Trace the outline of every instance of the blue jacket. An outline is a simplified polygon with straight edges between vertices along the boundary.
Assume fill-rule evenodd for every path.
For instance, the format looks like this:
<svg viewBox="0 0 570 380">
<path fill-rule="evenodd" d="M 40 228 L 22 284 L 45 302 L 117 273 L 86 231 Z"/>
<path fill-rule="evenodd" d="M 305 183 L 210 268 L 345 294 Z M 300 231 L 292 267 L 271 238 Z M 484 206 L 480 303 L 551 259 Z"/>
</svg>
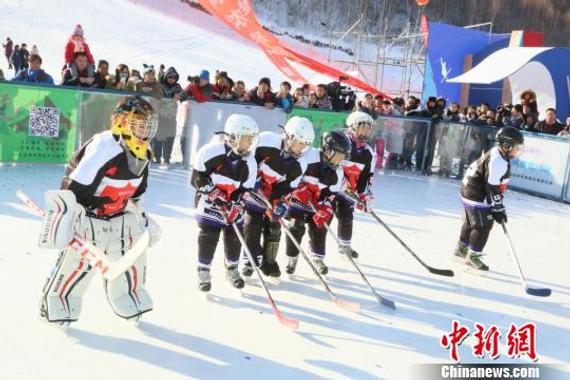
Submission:
<svg viewBox="0 0 570 380">
<path fill-rule="evenodd" d="M 36 70 L 28 69 L 20 70 L 12 80 L 12 81 L 33 82 L 41 83 L 54 84 L 53 78 L 42 69 Z"/>
<path fill-rule="evenodd" d="M 292 110 L 294 103 L 293 97 L 289 94 L 284 98 L 281 98 L 277 97 L 277 92 L 275 95 L 275 106 L 283 108 L 285 113 L 289 113 Z"/>
</svg>

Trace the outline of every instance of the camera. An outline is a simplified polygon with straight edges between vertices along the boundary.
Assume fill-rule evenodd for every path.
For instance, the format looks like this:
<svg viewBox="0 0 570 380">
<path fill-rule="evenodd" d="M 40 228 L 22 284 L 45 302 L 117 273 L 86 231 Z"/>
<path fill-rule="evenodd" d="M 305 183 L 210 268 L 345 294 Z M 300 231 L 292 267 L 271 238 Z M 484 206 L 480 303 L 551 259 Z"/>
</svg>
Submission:
<svg viewBox="0 0 570 380">
<path fill-rule="evenodd" d="M 191 76 L 191 75 L 187 77 L 187 80 L 192 83 L 198 84 L 200 80 L 200 77 L 198 76 Z"/>
<path fill-rule="evenodd" d="M 341 111 L 352 110 L 355 104 L 356 98 L 355 92 L 347 86 L 343 86 L 339 81 L 335 81 L 330 83 L 326 85 L 327 95 L 330 97 L 333 109 L 336 111 Z"/>
</svg>

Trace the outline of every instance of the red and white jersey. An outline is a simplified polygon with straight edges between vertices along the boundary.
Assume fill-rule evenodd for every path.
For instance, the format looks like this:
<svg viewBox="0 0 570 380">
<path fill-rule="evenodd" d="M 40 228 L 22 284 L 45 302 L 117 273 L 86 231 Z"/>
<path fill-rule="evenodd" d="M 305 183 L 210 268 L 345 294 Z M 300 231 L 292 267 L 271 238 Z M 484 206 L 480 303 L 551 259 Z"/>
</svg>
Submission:
<svg viewBox="0 0 570 380">
<path fill-rule="evenodd" d="M 148 160 L 140 160 L 133 156 L 128 150 L 124 148 L 117 136 L 113 135 L 111 131 L 107 131 L 95 135 L 80 148 L 72 157 L 66 166 L 66 173 L 61 185 L 61 189 L 69 189 L 75 194 L 78 203 L 85 207 L 88 212 L 94 215 L 104 217 L 110 217 L 123 212 L 129 199 L 140 197 L 146 189 L 148 174 Z"/>
</svg>

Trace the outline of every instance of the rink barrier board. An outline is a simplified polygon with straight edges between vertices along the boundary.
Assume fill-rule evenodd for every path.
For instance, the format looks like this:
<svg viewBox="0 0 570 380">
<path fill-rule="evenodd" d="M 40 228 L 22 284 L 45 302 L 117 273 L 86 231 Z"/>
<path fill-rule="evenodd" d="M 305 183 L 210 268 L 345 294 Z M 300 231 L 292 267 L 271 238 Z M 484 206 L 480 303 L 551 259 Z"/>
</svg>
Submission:
<svg viewBox="0 0 570 380">
<path fill-rule="evenodd" d="M 56 86 L 0 82 L 0 162 L 66 163 L 77 148 L 95 134 L 107 128 L 111 112 L 120 98 L 133 93 L 110 90 L 84 89 Z M 189 163 L 201 145 L 211 140 L 214 132 L 222 131 L 226 118 L 233 113 L 241 113 L 251 116 L 258 122 L 261 130 L 280 132 L 281 127 L 292 116 L 308 117 L 316 126 L 315 146 L 320 146 L 320 136 L 323 132 L 343 127 L 348 114 L 325 110 L 295 108 L 288 115 L 280 108 L 271 109 L 247 103 L 220 101 L 201 103 L 190 101 L 183 107 L 178 105 L 176 120 L 164 137 L 186 137 L 185 161 Z M 526 149 L 519 159 L 512 162 L 511 188 L 539 196 L 560 201 L 570 202 L 570 140 L 553 136 L 524 132 Z M 469 150 L 469 134 L 481 127 L 464 123 L 432 123 L 423 119 L 380 116 L 375 122 L 376 137 L 382 141 L 381 147 L 401 152 L 402 135 L 396 126 L 403 126 L 404 131 L 412 127 L 427 131 L 421 159 L 423 163 L 431 152 L 434 161 L 439 164 L 439 150 L 448 137 L 441 133 L 443 127 L 447 127 L 447 133 L 455 134 L 451 150 Z M 171 99 L 158 100 L 149 99 L 157 109 L 160 116 L 168 117 L 175 106 Z M 492 146 L 490 140 L 483 151 Z M 463 140 L 456 140 L 459 135 L 463 136 Z"/>
</svg>

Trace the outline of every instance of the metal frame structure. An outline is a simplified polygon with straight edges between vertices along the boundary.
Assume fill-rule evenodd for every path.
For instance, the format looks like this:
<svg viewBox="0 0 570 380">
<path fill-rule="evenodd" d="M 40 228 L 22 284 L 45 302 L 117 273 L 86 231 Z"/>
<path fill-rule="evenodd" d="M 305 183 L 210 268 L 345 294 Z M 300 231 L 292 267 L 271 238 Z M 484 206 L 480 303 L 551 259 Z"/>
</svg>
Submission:
<svg viewBox="0 0 570 380">
<path fill-rule="evenodd" d="M 364 11 L 352 26 L 345 30 L 337 30 L 329 29 L 329 43 L 328 64 L 335 63 L 345 71 L 350 70 L 357 71 L 354 75 L 384 92 L 393 96 L 407 96 L 412 95 L 421 96 L 422 86 L 414 88 L 413 84 L 416 79 L 422 81 L 424 74 L 426 59 L 426 47 L 423 42 L 422 35 L 419 30 L 419 25 L 412 25 L 410 17 L 404 29 L 399 35 L 389 35 L 388 31 L 391 9 L 390 2 L 384 1 L 381 17 L 383 21 L 382 28 L 382 34 L 366 34 L 365 25 L 366 15 L 364 6 Z M 349 59 L 333 59 L 333 51 L 337 45 L 343 41 L 353 49 L 354 55 Z M 395 87 L 388 87 L 386 83 L 386 67 L 396 67 L 399 71 L 399 85 Z M 376 49 L 374 57 L 362 53 L 369 48 L 374 45 Z M 417 16 L 421 14 L 418 6 Z"/>
</svg>

